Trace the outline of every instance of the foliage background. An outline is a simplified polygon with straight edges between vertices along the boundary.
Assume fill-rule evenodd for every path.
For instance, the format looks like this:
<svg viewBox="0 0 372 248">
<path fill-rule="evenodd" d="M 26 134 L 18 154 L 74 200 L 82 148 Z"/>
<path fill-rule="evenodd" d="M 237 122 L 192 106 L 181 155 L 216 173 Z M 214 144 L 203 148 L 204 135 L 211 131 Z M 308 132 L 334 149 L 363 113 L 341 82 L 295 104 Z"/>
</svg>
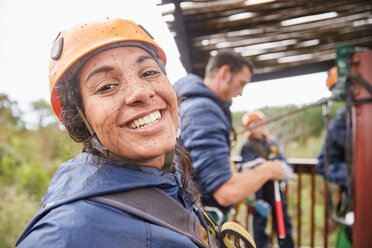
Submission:
<svg viewBox="0 0 372 248">
<path fill-rule="evenodd" d="M 59 123 L 48 103 L 42 100 L 32 103 L 32 112 L 22 113 L 19 108 L 18 103 L 10 100 L 7 95 L 0 94 L 0 196 L 2 200 L 0 204 L 0 247 L 14 247 L 17 239 L 40 207 L 45 193 L 53 175 L 60 164 L 76 155 L 80 152 L 81 147 L 70 139 L 66 131 Z M 316 158 L 321 146 L 324 129 L 324 124 L 320 107 L 314 107 L 270 124 L 270 132 L 278 138 L 286 153 L 287 157 L 308 158 Z M 241 120 L 242 113 L 237 111 L 233 115 L 233 125 L 239 134 L 232 150 L 232 155 L 239 155 L 243 138 Z M 284 107 L 266 108 L 261 109 L 268 119 L 294 109 L 300 106 L 282 106 Z M 322 223 L 322 202 L 317 202 L 316 209 L 316 223 Z M 336 110 L 342 107 L 342 103 L 334 102 L 331 109 L 331 117 L 336 116 Z M 295 199 L 289 199 L 289 211 L 293 213 Z M 306 191 L 301 197 L 305 205 L 310 201 Z M 289 196 L 294 195 L 295 185 L 289 187 Z M 308 242 L 306 235 L 309 231 L 302 229 L 305 237 L 301 244 Z M 26 114 L 32 121 L 32 125 L 24 121 Z M 309 182 L 304 181 L 304 188 L 309 187 Z M 304 222 L 308 221 L 304 215 Z M 330 240 L 330 244 L 335 241 Z"/>
</svg>

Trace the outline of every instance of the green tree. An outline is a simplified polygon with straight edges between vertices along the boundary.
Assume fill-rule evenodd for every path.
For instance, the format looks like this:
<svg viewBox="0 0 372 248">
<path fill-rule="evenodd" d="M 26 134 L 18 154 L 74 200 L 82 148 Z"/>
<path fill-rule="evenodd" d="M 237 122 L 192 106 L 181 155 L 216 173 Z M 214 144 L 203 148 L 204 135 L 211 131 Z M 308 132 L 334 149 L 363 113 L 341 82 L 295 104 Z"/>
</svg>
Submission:
<svg viewBox="0 0 372 248">
<path fill-rule="evenodd" d="M 13 133 L 24 128 L 24 122 L 21 120 L 20 115 L 21 117 L 21 112 L 16 102 L 10 100 L 8 96 L 5 94 L 0 93 L 0 131 L 1 129 L 0 136 L 0 142 L 7 142 Z"/>
<path fill-rule="evenodd" d="M 32 109 L 27 114 L 28 119 L 35 121 L 31 127 L 26 126 L 24 120 L 26 114 L 20 111 L 17 103 L 12 101 L 4 94 L 0 94 L 0 197 L 4 200 L 0 204 L 0 247 L 14 247 L 16 241 L 19 236 L 41 205 L 42 199 L 46 192 L 48 186 L 53 175 L 60 164 L 78 154 L 80 150 L 80 145 L 72 141 L 69 137 L 65 129 L 59 123 L 48 103 L 42 100 L 36 101 L 31 105 Z"/>
</svg>

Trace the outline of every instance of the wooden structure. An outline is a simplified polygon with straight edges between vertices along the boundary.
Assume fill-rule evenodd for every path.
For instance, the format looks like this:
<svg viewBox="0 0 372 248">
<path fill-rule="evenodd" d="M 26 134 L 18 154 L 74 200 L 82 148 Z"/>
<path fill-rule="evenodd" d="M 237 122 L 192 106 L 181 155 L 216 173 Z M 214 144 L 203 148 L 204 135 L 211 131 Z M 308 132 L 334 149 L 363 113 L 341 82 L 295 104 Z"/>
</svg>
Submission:
<svg viewBox="0 0 372 248">
<path fill-rule="evenodd" d="M 372 48 L 372 0 L 333 0 L 329 1 L 317 0 L 308 1 L 304 0 L 217 0 L 213 1 L 197 0 L 190 1 L 176 0 L 159 0 L 158 7 L 162 9 L 163 15 L 171 32 L 173 33 L 181 55 L 181 60 L 186 70 L 203 76 L 206 62 L 210 55 L 221 49 L 232 49 L 251 59 L 255 66 L 255 75 L 252 81 L 258 81 L 317 72 L 326 71 L 334 64 L 335 50 L 340 44 Z"/>
<path fill-rule="evenodd" d="M 372 205 L 371 193 L 370 189 L 372 188 L 372 155 L 371 151 L 372 143 L 372 101 L 366 103 L 355 105 L 355 116 L 353 121 L 354 129 L 354 136 L 353 159 L 355 177 L 354 186 L 354 204 L 355 220 L 353 234 L 353 247 L 357 248 L 370 247 L 372 243 L 372 236 L 370 232 L 372 221 L 372 217 L 371 213 Z M 353 80 L 354 90 L 354 96 L 356 100 L 364 99 L 368 99 L 372 100 L 372 50 L 370 50 L 354 54 L 353 61 L 352 72 L 360 75 L 366 82 L 369 86 L 369 91 L 359 83 Z"/>
</svg>

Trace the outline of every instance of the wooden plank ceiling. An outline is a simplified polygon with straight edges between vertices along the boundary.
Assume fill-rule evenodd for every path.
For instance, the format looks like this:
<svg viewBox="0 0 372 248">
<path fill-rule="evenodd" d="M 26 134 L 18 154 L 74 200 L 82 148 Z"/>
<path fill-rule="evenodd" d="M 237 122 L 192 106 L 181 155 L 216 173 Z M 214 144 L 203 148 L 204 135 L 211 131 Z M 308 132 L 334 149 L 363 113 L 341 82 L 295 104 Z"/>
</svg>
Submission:
<svg viewBox="0 0 372 248">
<path fill-rule="evenodd" d="M 181 60 L 186 70 L 203 76 L 205 64 L 210 54 L 222 49 L 232 49 L 250 58 L 255 67 L 255 75 L 252 81 L 257 81 L 304 74 L 328 70 L 334 64 L 335 54 L 335 49 L 342 44 L 349 44 L 355 47 L 361 47 L 369 49 L 372 47 L 372 0 L 310 0 L 274 1 L 252 0 L 227 0 L 205 1 L 159 0 L 158 6 L 161 10 L 170 30 L 174 36 L 181 55 Z"/>
</svg>

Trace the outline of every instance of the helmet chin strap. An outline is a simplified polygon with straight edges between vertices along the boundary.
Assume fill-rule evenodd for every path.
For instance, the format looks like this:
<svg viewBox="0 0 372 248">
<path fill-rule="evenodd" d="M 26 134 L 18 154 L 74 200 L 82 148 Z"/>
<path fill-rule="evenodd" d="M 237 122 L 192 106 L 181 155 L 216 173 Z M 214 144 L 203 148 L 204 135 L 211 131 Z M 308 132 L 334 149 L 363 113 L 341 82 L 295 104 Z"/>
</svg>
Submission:
<svg viewBox="0 0 372 248">
<path fill-rule="evenodd" d="M 89 132 L 92 136 L 92 142 L 93 148 L 97 149 L 100 152 L 106 157 L 113 160 L 120 162 L 127 163 L 131 163 L 140 164 L 150 162 L 160 158 L 160 156 L 152 157 L 154 158 L 144 159 L 132 159 L 123 157 L 108 150 L 99 140 L 97 136 L 80 108 L 80 106 L 79 108 L 75 102 L 75 105 L 81 117 Z M 175 151 L 175 148 L 174 148 L 168 152 L 165 153 L 164 162 L 162 168 L 162 170 L 169 173 L 173 163 Z"/>
</svg>

